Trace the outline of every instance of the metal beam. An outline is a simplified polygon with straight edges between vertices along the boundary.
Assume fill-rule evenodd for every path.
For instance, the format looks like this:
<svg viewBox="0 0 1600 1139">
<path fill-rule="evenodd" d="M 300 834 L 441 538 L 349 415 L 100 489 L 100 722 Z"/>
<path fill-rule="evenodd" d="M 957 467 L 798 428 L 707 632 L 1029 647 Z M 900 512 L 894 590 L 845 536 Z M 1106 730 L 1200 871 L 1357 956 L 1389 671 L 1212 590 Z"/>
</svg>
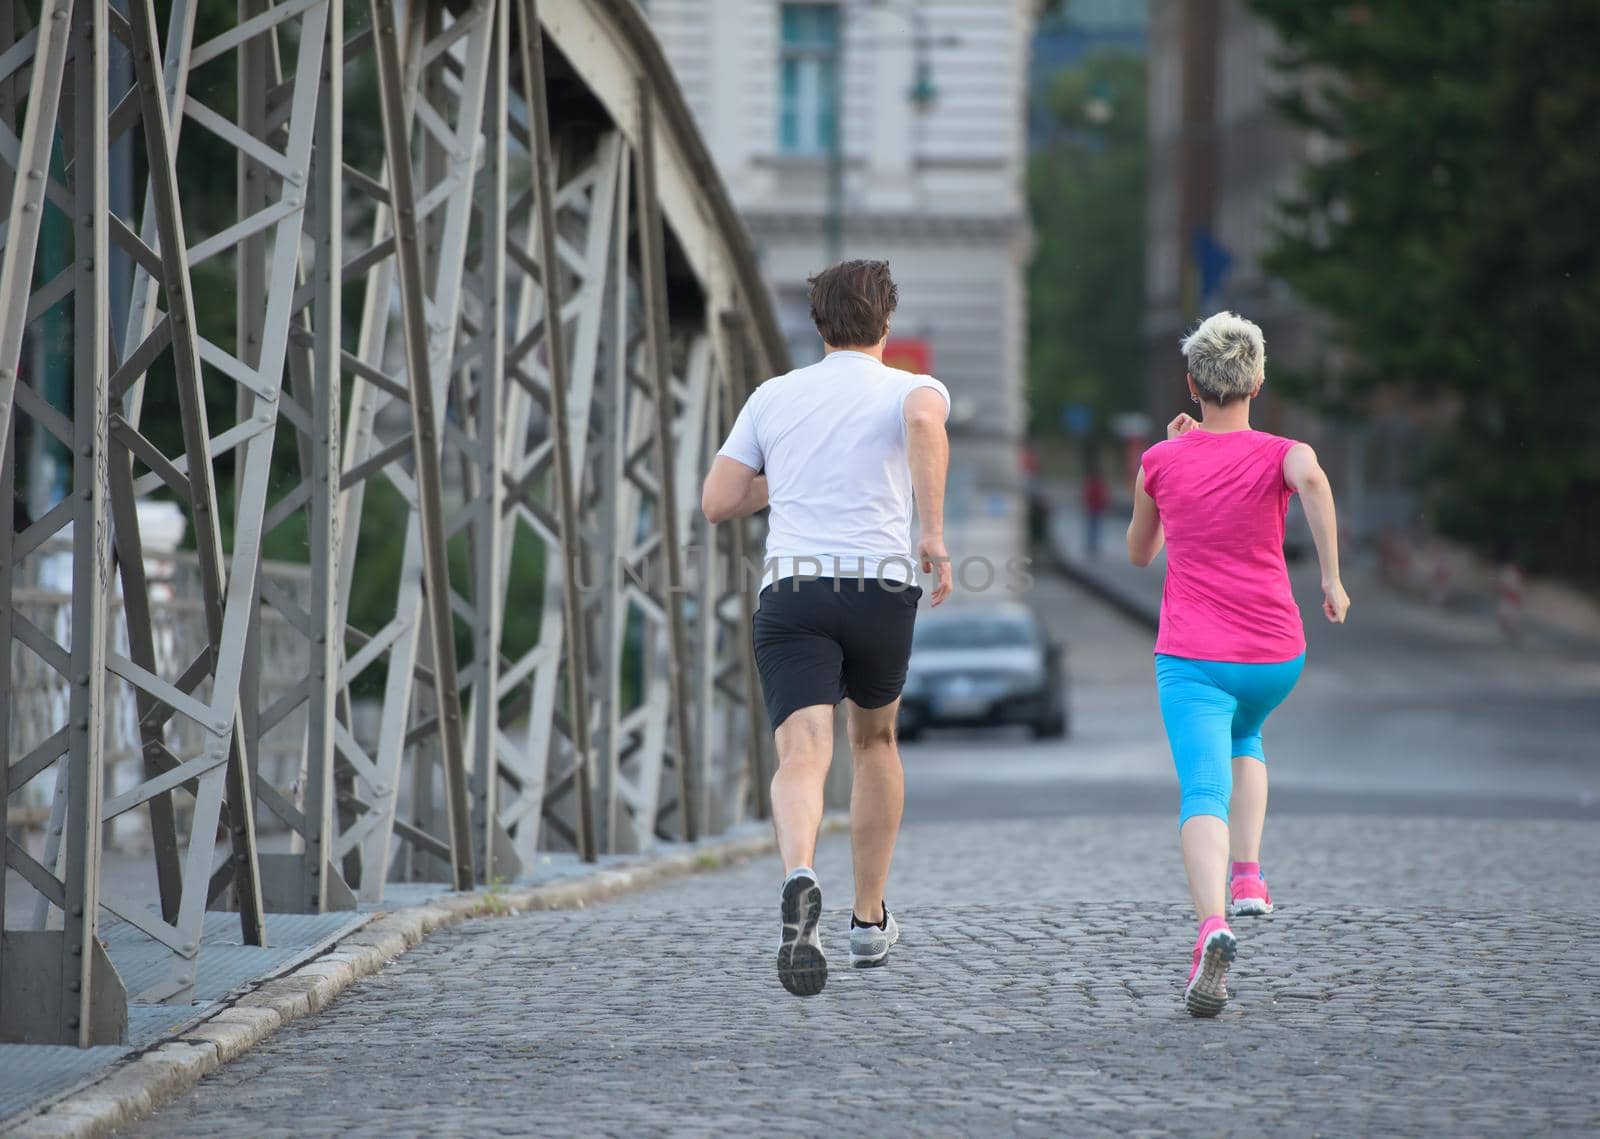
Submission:
<svg viewBox="0 0 1600 1139">
<path fill-rule="evenodd" d="M 574 752 L 574 768 L 578 806 L 576 830 L 579 855 L 588 862 L 597 858 L 592 797 L 591 751 L 587 672 L 587 639 L 579 592 L 582 579 L 577 518 L 576 470 L 571 453 L 568 410 L 569 377 L 562 314 L 561 274 L 558 268 L 554 168 L 550 138 L 548 91 L 545 78 L 542 31 L 536 0 L 522 0 L 522 66 L 525 100 L 529 108 L 534 142 L 532 160 L 546 315 L 544 326 L 553 426 L 554 465 L 560 542 L 563 556 L 563 617 L 565 632 L 569 726 Z"/>
<path fill-rule="evenodd" d="M 692 750 L 687 667 L 690 656 L 683 612 L 684 592 L 679 534 L 679 506 L 672 426 L 674 413 L 667 348 L 667 282 L 662 222 L 656 182 L 656 151 L 653 96 L 648 80 L 640 79 L 638 89 L 639 136 L 638 213 L 649 376 L 654 403 L 654 429 L 663 536 L 668 636 L 668 674 L 670 686 L 674 768 L 677 776 L 680 837 L 688 843 L 698 839 L 695 756 Z"/>
<path fill-rule="evenodd" d="M 515 862 L 497 854 L 500 833 L 498 756 L 500 660 L 504 601 L 501 567 L 509 552 L 503 525 L 505 490 L 500 474 L 507 307 L 506 247 L 509 161 L 508 138 L 511 21 L 508 5 L 497 4 L 492 14 L 484 123 L 484 165 L 478 176 L 478 209 L 481 237 L 478 269 L 473 281 L 477 291 L 475 360 L 454 378 L 460 386 L 471 385 L 470 400 L 463 400 L 462 420 L 478 450 L 461 461 L 468 500 L 464 512 L 470 520 L 473 667 L 472 700 L 469 711 L 473 785 L 473 828 L 482 875 L 491 882 L 515 874 Z"/>
<path fill-rule="evenodd" d="M 91 996 L 95 991 L 96 936 L 103 829 L 99 826 L 104 783 L 105 637 L 110 574 L 110 552 L 106 510 L 108 473 L 108 378 L 109 300 L 107 208 L 107 14 L 103 5 L 79 4 L 73 14 L 73 165 L 74 379 L 72 527 L 73 592 L 68 749 L 66 861 L 60 1000 L 68 1040 L 84 1048 L 95 1042 Z"/>
<path fill-rule="evenodd" d="M 440 708 L 440 738 L 444 759 L 445 810 L 449 828 L 453 881 L 457 890 L 470 889 L 474 880 L 469 795 L 463 749 L 463 726 L 456 672 L 453 623 L 449 602 L 448 559 L 444 529 L 439 449 L 420 246 L 421 239 L 410 153 L 408 122 L 403 108 L 401 63 L 395 0 L 369 0 L 394 218 L 394 237 L 413 425 L 412 433 L 426 609 L 434 652 L 434 692 Z"/>
</svg>

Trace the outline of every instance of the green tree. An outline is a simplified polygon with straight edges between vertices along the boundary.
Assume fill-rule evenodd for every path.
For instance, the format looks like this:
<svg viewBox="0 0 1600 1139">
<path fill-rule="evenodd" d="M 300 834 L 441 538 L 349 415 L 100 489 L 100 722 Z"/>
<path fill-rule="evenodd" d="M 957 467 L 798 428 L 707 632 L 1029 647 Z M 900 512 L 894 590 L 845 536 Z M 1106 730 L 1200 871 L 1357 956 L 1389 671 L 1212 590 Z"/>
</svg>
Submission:
<svg viewBox="0 0 1600 1139">
<path fill-rule="evenodd" d="M 1600 414 L 1590 376 L 1600 344 L 1600 157 L 1593 126 L 1600 114 L 1600 79 L 1592 64 L 1592 46 L 1600 32 L 1600 0 L 1416 0 L 1405 5 L 1251 0 L 1286 45 L 1282 65 L 1302 79 L 1280 105 L 1287 117 L 1333 141 L 1338 157 L 1307 168 L 1265 265 L 1328 317 L 1344 353 L 1338 369 L 1289 377 L 1296 389 L 1326 406 L 1361 415 L 1376 397 L 1393 395 L 1444 414 L 1429 455 L 1427 489 L 1441 527 L 1500 556 L 1518 557 L 1534 568 L 1600 580 Z"/>
<path fill-rule="evenodd" d="M 1143 281 L 1145 149 L 1145 62 L 1135 55 L 1097 54 L 1058 75 L 1045 97 L 1055 135 L 1033 151 L 1027 183 L 1037 248 L 1029 273 L 1029 414 L 1034 430 L 1054 430 L 1063 404 L 1086 403 L 1103 414 L 1138 407 L 1140 402 Z"/>
</svg>

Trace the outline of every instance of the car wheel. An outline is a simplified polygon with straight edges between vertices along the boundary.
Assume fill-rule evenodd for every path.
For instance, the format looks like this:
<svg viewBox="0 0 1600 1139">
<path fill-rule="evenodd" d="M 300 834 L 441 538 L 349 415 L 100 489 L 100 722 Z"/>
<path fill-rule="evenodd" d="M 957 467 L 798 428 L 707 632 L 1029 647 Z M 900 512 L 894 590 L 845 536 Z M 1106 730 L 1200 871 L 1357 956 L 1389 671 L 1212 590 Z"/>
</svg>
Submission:
<svg viewBox="0 0 1600 1139">
<path fill-rule="evenodd" d="M 1064 712 L 1056 712 L 1034 722 L 1031 726 L 1032 734 L 1035 739 L 1062 739 L 1068 734 L 1068 721 Z"/>
</svg>

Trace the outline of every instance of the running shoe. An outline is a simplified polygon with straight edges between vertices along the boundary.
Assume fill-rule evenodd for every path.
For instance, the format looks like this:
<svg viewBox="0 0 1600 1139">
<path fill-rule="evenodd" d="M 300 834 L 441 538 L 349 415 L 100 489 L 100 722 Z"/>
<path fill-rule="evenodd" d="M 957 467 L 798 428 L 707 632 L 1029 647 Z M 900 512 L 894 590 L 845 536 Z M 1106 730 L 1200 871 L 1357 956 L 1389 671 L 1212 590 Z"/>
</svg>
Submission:
<svg viewBox="0 0 1600 1139">
<path fill-rule="evenodd" d="M 879 966 L 886 962 L 890 947 L 897 943 L 899 935 L 897 923 L 885 904 L 883 908 L 884 916 L 880 923 L 872 924 L 862 923 L 852 911 L 850 931 L 851 965 L 858 968 Z"/>
<path fill-rule="evenodd" d="M 1230 903 L 1230 915 L 1235 916 L 1259 916 L 1273 913 L 1273 904 L 1264 877 L 1257 864 L 1235 864 L 1236 871 L 1231 878 L 1229 887 Z M 1253 866 L 1254 871 L 1237 872 L 1239 866 Z"/>
<path fill-rule="evenodd" d="M 808 868 L 800 868 L 791 873 L 784 882 L 781 893 L 782 932 L 777 958 L 777 969 L 780 982 L 790 992 L 798 996 L 813 996 L 821 992 L 827 981 L 827 965 L 818 934 L 822 905 L 822 894 L 815 874 Z"/>
<path fill-rule="evenodd" d="M 1229 965 L 1234 961 L 1237 951 L 1237 940 L 1221 916 L 1213 916 L 1202 923 L 1193 953 L 1193 962 L 1184 996 L 1186 1009 L 1195 1017 L 1215 1017 L 1228 1002 L 1227 977 Z"/>
</svg>

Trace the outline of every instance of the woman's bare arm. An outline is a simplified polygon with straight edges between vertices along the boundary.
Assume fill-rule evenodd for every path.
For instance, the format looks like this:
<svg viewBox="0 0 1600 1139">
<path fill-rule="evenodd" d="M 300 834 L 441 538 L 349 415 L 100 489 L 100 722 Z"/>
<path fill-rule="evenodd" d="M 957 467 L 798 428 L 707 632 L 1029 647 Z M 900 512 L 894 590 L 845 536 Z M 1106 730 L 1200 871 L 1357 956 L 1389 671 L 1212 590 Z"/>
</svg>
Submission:
<svg viewBox="0 0 1600 1139">
<path fill-rule="evenodd" d="M 1127 545 L 1128 555 L 1133 565 L 1143 568 L 1150 565 L 1164 545 L 1164 532 L 1156 505 L 1152 497 L 1144 489 L 1144 472 L 1141 468 L 1136 478 L 1134 489 L 1134 506 L 1133 515 L 1127 533 Z"/>
<path fill-rule="evenodd" d="M 1340 569 L 1336 509 L 1330 483 L 1310 445 L 1301 443 L 1293 446 L 1285 456 L 1283 467 L 1285 482 L 1299 493 L 1318 557 L 1324 596 L 1323 611 L 1330 622 L 1343 624 L 1351 602 L 1342 584 Z"/>
</svg>

